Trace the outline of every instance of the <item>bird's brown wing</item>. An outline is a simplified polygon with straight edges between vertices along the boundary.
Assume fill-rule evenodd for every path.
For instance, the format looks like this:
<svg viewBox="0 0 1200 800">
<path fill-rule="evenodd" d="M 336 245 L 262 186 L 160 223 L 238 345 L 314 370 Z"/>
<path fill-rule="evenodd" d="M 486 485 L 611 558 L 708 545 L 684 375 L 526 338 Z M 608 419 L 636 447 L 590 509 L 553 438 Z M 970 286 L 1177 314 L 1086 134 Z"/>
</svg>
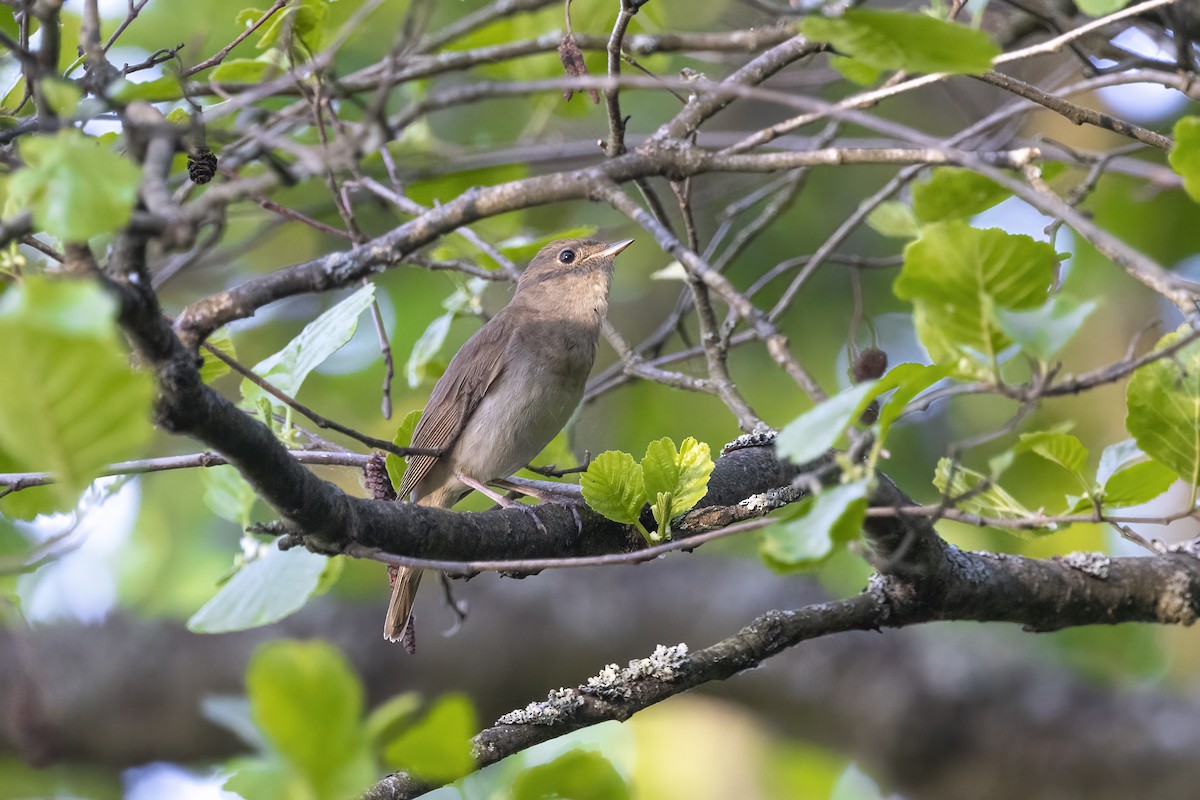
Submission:
<svg viewBox="0 0 1200 800">
<path fill-rule="evenodd" d="M 453 446 L 489 388 L 502 373 L 504 365 L 503 355 L 512 331 L 507 315 L 502 310 L 471 337 L 451 360 L 446 371 L 437 382 L 414 433 L 411 446 L 417 448 L 437 448 L 445 455 Z M 437 464 L 439 456 L 410 456 L 398 495 L 400 499 L 407 499 L 415 488 Z"/>
</svg>

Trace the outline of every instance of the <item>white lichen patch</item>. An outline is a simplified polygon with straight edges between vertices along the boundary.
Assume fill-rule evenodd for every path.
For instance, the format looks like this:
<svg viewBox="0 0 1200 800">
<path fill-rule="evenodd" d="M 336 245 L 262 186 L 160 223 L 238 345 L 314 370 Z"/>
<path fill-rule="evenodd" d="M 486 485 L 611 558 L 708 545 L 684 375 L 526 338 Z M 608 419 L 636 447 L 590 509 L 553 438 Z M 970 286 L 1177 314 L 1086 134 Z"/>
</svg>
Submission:
<svg viewBox="0 0 1200 800">
<path fill-rule="evenodd" d="M 578 688 L 581 693 L 609 700 L 627 699 L 633 696 L 634 685 L 640 681 L 650 679 L 667 682 L 675 680 L 678 676 L 678 669 L 686 658 L 688 651 L 687 644 L 682 643 L 670 647 L 659 644 L 649 657 L 630 661 L 627 667 L 622 669 L 615 664 L 609 664 L 597 675 L 589 679 L 586 684 Z"/>
<path fill-rule="evenodd" d="M 620 667 L 616 663 L 607 665 L 596 675 L 588 679 L 587 684 L 580 688 L 587 693 L 606 698 L 620 697 L 627 698 L 631 696 L 631 691 Z"/>
<path fill-rule="evenodd" d="M 724 456 L 733 451 L 746 448 L 764 446 L 773 442 L 777 434 L 775 430 L 767 429 L 740 435 L 739 437 L 725 445 L 722 449 L 720 455 Z"/>
<path fill-rule="evenodd" d="M 546 701 L 531 703 L 523 709 L 515 710 L 504 715 L 497 720 L 497 725 L 554 725 L 562 721 L 567 714 L 582 705 L 584 701 L 574 689 L 560 688 L 550 692 Z"/>
<path fill-rule="evenodd" d="M 738 506 L 744 508 L 750 512 L 756 514 L 761 514 L 766 513 L 774 509 L 776 505 L 774 500 L 775 492 L 766 492 L 768 493 L 755 494 L 748 497 L 738 503 Z"/>
<path fill-rule="evenodd" d="M 1059 560 L 1067 566 L 1080 571 L 1092 577 L 1102 580 L 1108 580 L 1111 560 L 1103 554 L 1092 552 L 1074 552 L 1061 557 Z"/>
<path fill-rule="evenodd" d="M 649 678 L 670 682 L 677 677 L 676 671 L 685 659 L 688 653 L 688 649 L 686 643 L 682 643 L 669 647 L 659 644 L 649 657 L 632 661 L 623 673 L 628 680 L 633 681 Z"/>
</svg>

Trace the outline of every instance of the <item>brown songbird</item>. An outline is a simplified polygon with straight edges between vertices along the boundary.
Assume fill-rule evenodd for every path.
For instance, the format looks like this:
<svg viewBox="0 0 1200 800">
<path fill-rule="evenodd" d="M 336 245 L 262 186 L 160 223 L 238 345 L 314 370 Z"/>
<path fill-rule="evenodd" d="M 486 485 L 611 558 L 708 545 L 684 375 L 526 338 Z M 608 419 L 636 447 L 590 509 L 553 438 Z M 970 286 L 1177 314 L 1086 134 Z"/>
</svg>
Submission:
<svg viewBox="0 0 1200 800">
<path fill-rule="evenodd" d="M 485 485 L 509 477 L 536 456 L 565 425 L 580 402 L 593 363 L 605 313 L 615 257 L 634 240 L 612 243 L 570 238 L 543 246 L 519 278 L 512 300 L 465 342 L 436 384 L 413 435 L 412 447 L 439 449 L 439 456 L 411 456 L 397 496 L 430 507 L 449 508 L 474 489 L 500 501 L 501 497 Z M 393 642 L 401 638 L 409 622 L 421 570 L 400 568 L 397 574 L 384 627 L 384 636 Z"/>
</svg>

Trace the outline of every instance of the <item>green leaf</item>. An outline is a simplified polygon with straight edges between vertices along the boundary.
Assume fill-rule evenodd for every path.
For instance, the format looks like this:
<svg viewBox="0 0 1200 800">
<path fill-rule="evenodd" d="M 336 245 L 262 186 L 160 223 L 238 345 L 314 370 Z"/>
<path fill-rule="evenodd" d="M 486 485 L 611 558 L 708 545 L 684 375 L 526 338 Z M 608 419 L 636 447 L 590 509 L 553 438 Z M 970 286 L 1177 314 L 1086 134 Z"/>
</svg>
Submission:
<svg viewBox="0 0 1200 800">
<path fill-rule="evenodd" d="M 651 507 L 652 514 L 657 524 L 657 530 L 650 537 L 651 544 L 670 539 L 671 535 L 670 522 L 675 515 L 672 506 L 672 492 L 658 492 Z"/>
<path fill-rule="evenodd" d="M 913 239 L 920 235 L 920 226 L 910 206 L 900 201 L 887 201 L 876 207 L 868 216 L 867 221 L 868 225 L 882 235 L 892 238 Z"/>
<path fill-rule="evenodd" d="M 422 415 L 422 411 L 418 409 L 409 412 L 401 422 L 393 439 L 393 443 L 399 447 L 410 447 L 415 429 Z M 394 490 L 398 491 L 402 483 L 404 475 L 407 469 L 408 459 L 396 455 L 392 453 L 388 453 L 385 460 L 386 468 Z"/>
<path fill-rule="evenodd" d="M 881 383 L 886 386 L 892 384 L 897 386 L 896 392 L 881 406 L 878 422 L 879 430 L 876 441 L 881 445 L 885 442 L 891 427 L 907 406 L 916 396 L 947 376 L 949 370 L 943 366 L 912 363 L 903 363 L 895 366 L 881 379 Z"/>
<path fill-rule="evenodd" d="M 917 218 L 924 223 L 940 222 L 944 220 L 969 218 L 990 208 L 1009 197 L 1011 193 L 989 178 L 964 168 L 952 167 L 940 167 L 933 170 L 928 179 L 913 186 L 913 210 Z"/>
<path fill-rule="evenodd" d="M 1136 441 L 1131 438 L 1114 443 L 1105 448 L 1101 453 L 1097 476 L 1097 482 L 1104 485 L 1110 477 L 1123 468 L 1146 458 L 1145 454 L 1137 445 Z"/>
<path fill-rule="evenodd" d="M 1138 505 L 1148 502 L 1164 493 L 1176 479 L 1175 472 L 1156 461 L 1148 460 L 1124 468 L 1109 477 L 1103 487 L 1103 506 L 1117 508 Z"/>
<path fill-rule="evenodd" d="M 311 793 L 300 795 L 324 800 L 358 795 L 375 776 L 362 721 L 363 691 L 361 683 L 342 654 L 327 642 L 282 640 L 264 644 L 256 649 L 247 668 L 246 683 L 253 720 L 277 752 L 308 784 Z"/>
<path fill-rule="evenodd" d="M 1195 201 L 1200 202 L 1200 116 L 1186 116 L 1177 121 L 1173 130 L 1174 144 L 1169 154 L 1168 159 L 1171 167 L 1183 180 L 1185 191 Z"/>
<path fill-rule="evenodd" d="M 779 571 L 810 570 L 827 560 L 837 547 L 857 538 L 861 532 L 871 486 L 870 478 L 825 489 L 813 499 L 802 505 L 800 516 L 774 525 L 764 530 L 760 543 L 760 553 L 766 564 Z"/>
<path fill-rule="evenodd" d="M 1200 482 L 1200 341 L 1194 341 L 1169 358 L 1162 358 L 1142 366 L 1133 373 L 1127 388 L 1127 428 L 1145 453 L 1170 468 L 1183 480 L 1193 486 Z M 1157 347 L 1161 349 L 1191 334 L 1191 329 L 1186 323 L 1159 341 Z"/>
<path fill-rule="evenodd" d="M 366 720 L 366 730 L 371 740 L 377 747 L 381 748 L 393 739 L 405 728 L 413 722 L 421 705 L 420 693 L 409 691 L 395 695 L 369 713 Z"/>
<path fill-rule="evenodd" d="M 829 58 L 829 64 L 846 79 L 860 86 L 869 86 L 875 84 L 881 76 L 881 70 L 863 61 L 832 54 Z"/>
<path fill-rule="evenodd" d="M 294 4 L 275 14 L 264 26 L 256 45 L 261 50 L 281 43 L 281 38 L 284 33 L 289 31 L 293 37 L 302 41 L 313 51 L 320 49 L 323 39 L 324 28 L 322 24 L 328 12 L 328 0 L 300 0 L 299 4 Z M 245 10 L 238 14 L 239 22 L 247 18 Z M 255 21 L 261 17 L 261 13 L 251 18 Z"/>
<path fill-rule="evenodd" d="M 405 368 L 409 388 L 416 388 L 422 384 L 426 378 L 429 364 L 437 355 L 444 343 L 456 314 L 450 311 L 437 317 L 432 321 L 414 344 Z"/>
<path fill-rule="evenodd" d="M 840 435 L 858 418 L 869 404 L 882 390 L 876 388 L 880 381 L 865 381 L 819 403 L 788 424 L 776 437 L 776 449 L 780 456 L 796 464 L 803 464 L 819 458 L 835 443 Z"/>
<path fill-rule="evenodd" d="M 610 520 L 624 524 L 637 524 L 643 507 L 647 501 L 644 482 L 643 468 L 630 454 L 620 451 L 607 451 L 598 455 L 589 465 L 588 469 L 582 474 L 580 484 L 584 499 L 590 508 Z"/>
<path fill-rule="evenodd" d="M 1001 51 L 984 32 L 921 14 L 901 12 L 850 9 L 841 18 L 807 17 L 801 22 L 801 32 L 810 39 L 831 43 L 839 52 L 882 70 L 900 70 L 929 73 L 942 72 L 966 74 L 981 74 L 989 69 L 993 60 Z"/>
<path fill-rule="evenodd" d="M 68 117 L 73 115 L 82 97 L 82 92 L 74 82 L 45 78 L 36 84 L 55 114 Z"/>
<path fill-rule="evenodd" d="M 530 768 L 518 774 L 512 785 L 512 800 L 612 800 L 629 800 L 632 796 L 630 788 L 615 766 L 598 751 L 578 749 L 570 750 L 552 761 Z"/>
<path fill-rule="evenodd" d="M 109 233 L 122 227 L 130 218 L 141 178 L 141 169 L 94 138 L 85 136 L 71 127 L 51 136 L 38 135 L 21 138 L 19 148 L 25 166 L 14 173 L 9 180 L 5 216 L 11 216 L 24 210 L 32 211 L 34 223 L 51 235 L 65 242 L 83 242 L 94 236 Z"/>
<path fill-rule="evenodd" d="M 1004 309 L 996 309 L 996 321 L 1000 329 L 1026 353 L 1044 362 L 1048 361 L 1056 355 L 1074 335 L 1099 304 L 1092 301 L 1080 301 L 1057 295 L 1040 307 L 1029 311 L 1015 311 Z"/>
<path fill-rule="evenodd" d="M 1009 494 L 997 482 L 980 473 L 958 464 L 954 469 L 953 482 L 948 485 L 952 462 L 950 458 L 942 458 L 937 465 L 933 483 L 944 495 L 956 500 L 955 507 L 967 513 L 999 519 L 1027 519 L 1033 517 L 1033 513 Z M 1018 536 L 1043 535 L 1053 530 L 1053 525 L 1040 531 L 1012 530 Z M 979 489 L 985 482 L 990 482 L 986 489 Z"/>
<path fill-rule="evenodd" d="M 295 800 L 295 796 L 300 792 L 294 784 L 293 777 L 287 764 L 277 758 L 251 757 L 234 758 L 224 766 L 231 773 L 223 788 L 234 793 L 244 800 Z"/>
<path fill-rule="evenodd" d="M 1012 342 L 995 321 L 995 309 L 1029 309 L 1045 303 L 1054 278 L 1058 257 L 1051 245 L 997 229 L 978 230 L 958 220 L 926 225 L 920 238 L 906 246 L 902 270 L 892 288 L 899 298 L 913 302 L 917 332 L 935 362 L 969 375 L 990 374 L 991 363 Z"/>
<path fill-rule="evenodd" d="M 228 60 L 215 67 L 210 76 L 211 80 L 221 83 L 256 83 L 262 81 L 274 67 L 269 61 L 243 58 Z"/>
<path fill-rule="evenodd" d="M 1042 432 L 1023 433 L 1020 437 L 1021 450 L 1028 450 L 1060 466 L 1070 472 L 1086 485 L 1087 482 L 1083 475 L 1087 465 L 1088 451 L 1078 438 L 1066 433 L 1042 431 Z"/>
<path fill-rule="evenodd" d="M 709 446 L 689 436 L 683 442 L 678 450 L 671 438 L 664 438 L 650 443 L 641 464 L 644 478 L 644 488 L 647 498 L 656 497 L 663 493 L 671 495 L 670 508 L 671 517 L 658 521 L 661 526 L 671 518 L 682 514 L 694 507 L 704 496 L 707 491 L 708 481 L 714 466 Z"/>
<path fill-rule="evenodd" d="M 267 548 L 261 555 L 245 563 L 187 622 L 188 629 L 194 633 L 224 633 L 267 625 L 287 617 L 301 609 L 316 590 L 326 566 L 327 559 L 298 547 L 285 551 L 272 546 Z"/>
<path fill-rule="evenodd" d="M 45 489 L 33 490 L 55 498 L 57 508 L 73 507 L 80 492 L 110 463 L 137 456 L 153 434 L 150 419 L 154 388 L 150 376 L 132 370 L 118 340 L 115 322 L 115 304 L 111 296 L 92 282 L 55 281 L 31 274 L 0 296 L 0 340 L 4 347 L 4 365 L 0 375 L 0 451 L 17 472 L 49 470 L 58 481 Z"/>
<path fill-rule="evenodd" d="M 220 465 L 206 469 L 201 472 L 201 482 L 204 488 L 204 501 L 211 511 L 221 517 L 235 523 L 244 528 L 250 524 L 250 514 L 257 498 L 253 489 L 232 465 Z"/>
<path fill-rule="evenodd" d="M 143 82 L 123 81 L 119 87 L 113 94 L 117 101 L 121 103 L 128 103 L 137 100 L 153 103 L 174 101 L 182 98 L 183 90 L 177 77 L 171 73 L 161 77 Z"/>
<path fill-rule="evenodd" d="M 258 363 L 253 371 L 290 397 L 295 397 L 301 385 L 310 372 L 348 342 L 356 331 L 359 316 L 370 306 L 374 298 L 374 286 L 368 283 L 348 296 L 304 327 L 300 333 L 280 351 Z M 244 406 L 255 406 L 261 398 L 269 400 L 274 407 L 280 402 L 248 380 L 242 380 L 241 389 Z"/>
<path fill-rule="evenodd" d="M 201 349 L 202 363 L 200 370 L 200 377 L 203 382 L 208 383 L 229 373 L 231 369 L 226 363 L 205 349 Z M 221 327 L 207 338 L 207 343 L 220 350 L 227 355 L 236 360 L 236 350 L 232 336 L 227 327 Z"/>
<path fill-rule="evenodd" d="M 440 784 L 454 780 L 477 768 L 471 753 L 470 739 L 479 729 L 474 709 L 469 699 L 462 694 L 447 694 L 440 698 L 422 719 L 386 744 L 383 750 L 383 759 L 388 769 L 404 771 L 425 782 Z"/>
<path fill-rule="evenodd" d="M 1094 17 L 1098 17 L 1113 13 L 1125 7 L 1131 0 L 1076 0 L 1076 4 L 1080 10 L 1089 15 Z"/>
</svg>

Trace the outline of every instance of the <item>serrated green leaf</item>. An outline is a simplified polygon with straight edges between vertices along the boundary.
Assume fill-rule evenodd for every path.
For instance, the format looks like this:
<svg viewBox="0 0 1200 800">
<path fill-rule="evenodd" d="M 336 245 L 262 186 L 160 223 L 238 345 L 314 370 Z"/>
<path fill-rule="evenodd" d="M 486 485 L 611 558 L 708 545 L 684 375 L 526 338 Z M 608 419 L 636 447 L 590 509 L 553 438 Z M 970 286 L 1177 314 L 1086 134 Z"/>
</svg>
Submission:
<svg viewBox="0 0 1200 800">
<path fill-rule="evenodd" d="M 937 464 L 933 484 L 945 495 L 956 500 L 955 506 L 962 511 L 986 517 L 1005 519 L 1029 519 L 1035 515 L 1007 492 L 993 479 L 959 464 L 954 468 L 953 483 L 948 485 L 952 462 L 950 458 L 942 458 Z M 1010 530 L 1014 534 L 1023 537 L 1044 535 L 1053 531 L 1055 526 L 1051 525 L 1044 529 L 1026 530 Z M 984 489 L 978 488 L 989 480 L 989 485 Z"/>
<path fill-rule="evenodd" d="M 656 497 L 661 493 L 671 494 L 670 515 L 665 521 L 656 517 L 661 526 L 672 517 L 685 513 L 704 497 L 714 464 L 708 444 L 699 442 L 693 437 L 687 437 L 678 449 L 670 438 L 664 438 L 650 443 L 641 464 L 644 478 L 644 488 L 647 498 Z"/>
<path fill-rule="evenodd" d="M 1131 0 L 1076 0 L 1076 4 L 1081 11 L 1090 16 L 1097 17 L 1104 16 L 1115 12 L 1125 7 Z"/>
<path fill-rule="evenodd" d="M 1141 449 L 1152 458 L 1170 468 L 1183 480 L 1193 486 L 1200 482 L 1200 342 L 1194 341 L 1169 358 L 1162 358 L 1142 366 L 1133 373 L 1127 388 L 1127 427 Z M 1186 323 L 1159 341 L 1157 347 L 1161 349 L 1190 334 L 1192 330 Z"/>
<path fill-rule="evenodd" d="M 409 388 L 417 388 L 425 381 L 430 362 L 438 353 L 445 341 L 455 316 L 452 311 L 439 316 L 432 321 L 414 344 L 405 368 Z"/>
<path fill-rule="evenodd" d="M 855 385 L 819 403 L 788 424 L 778 435 L 775 442 L 776 449 L 780 456 L 796 464 L 803 464 L 817 459 L 834 445 L 840 435 L 859 417 L 874 397 L 887 389 L 878 389 L 879 381 L 872 380 Z"/>
<path fill-rule="evenodd" d="M 532 767 L 518 774 L 512 784 L 512 800 L 629 800 L 632 796 L 630 788 L 615 766 L 598 751 L 578 749 L 570 750 L 552 761 Z"/>
<path fill-rule="evenodd" d="M 374 284 L 367 284 L 348 296 L 304 327 L 300 333 L 281 350 L 254 366 L 254 372 L 290 397 L 295 397 L 307 375 L 351 339 L 357 329 L 358 319 L 374 300 Z M 274 406 L 280 402 L 248 380 L 243 380 L 241 387 L 243 404 L 250 407 L 256 406 L 261 399 L 266 399 Z"/>
<path fill-rule="evenodd" d="M 201 354 L 203 360 L 200 369 L 200 377 L 203 382 L 208 383 L 229 373 L 231 369 L 226 363 L 203 348 Z M 207 342 L 230 357 L 236 360 L 236 350 L 232 336 L 228 328 L 223 326 L 208 337 Z"/>
<path fill-rule="evenodd" d="M 624 524 L 638 524 L 642 509 L 647 501 L 644 482 L 643 468 L 630 454 L 620 451 L 607 451 L 595 457 L 581 477 L 580 485 L 585 501 L 589 507 L 609 520 Z"/>
<path fill-rule="evenodd" d="M 839 52 L 882 70 L 902 70 L 927 73 L 944 72 L 963 74 L 979 74 L 989 70 L 993 59 L 1002 51 L 984 32 L 922 14 L 902 12 L 852 9 L 839 18 L 809 16 L 801 22 L 801 32 L 810 39 L 831 43 Z"/>
<path fill-rule="evenodd" d="M 951 219 L 966 219 L 989 209 L 1008 197 L 1011 193 L 987 177 L 967 169 L 955 167 L 940 167 L 933 170 L 928 179 L 913 186 L 913 210 L 917 218 L 925 224 Z"/>
<path fill-rule="evenodd" d="M 422 415 L 422 411 L 418 409 L 409 412 L 401 422 L 393 439 L 393 443 L 399 447 L 410 447 L 415 429 Z M 394 490 L 398 491 L 402 483 L 404 475 L 407 469 L 408 459 L 396 455 L 392 453 L 387 453 L 385 461 L 387 472 Z"/>
<path fill-rule="evenodd" d="M 1124 468 L 1112 475 L 1105 483 L 1103 489 L 1103 506 L 1117 508 L 1138 505 L 1149 502 L 1164 493 L 1177 478 L 1172 470 L 1154 460 L 1147 460 Z"/>
<path fill-rule="evenodd" d="M 837 547 L 857 538 L 861 532 L 871 485 L 870 478 L 825 489 L 811 501 L 801 507 L 801 514 L 791 520 L 775 524 L 764 530 L 760 543 L 760 554 L 767 564 L 778 571 L 786 572 L 811 569 L 821 564 L 831 556 Z"/>
<path fill-rule="evenodd" d="M 1060 466 L 1070 472 L 1086 485 L 1087 481 L 1084 476 L 1088 458 L 1088 450 L 1077 437 L 1064 433 L 1043 431 L 1020 434 L 1021 449 L 1032 452 Z"/>
<path fill-rule="evenodd" d="M 923 228 L 921 237 L 905 248 L 903 267 L 892 288 L 898 297 L 913 302 L 915 323 L 921 340 L 936 363 L 950 366 L 960 373 L 972 376 L 991 374 L 992 362 L 1012 343 L 996 321 L 996 309 L 1030 309 L 1046 302 L 1055 274 L 1058 257 L 1052 246 L 1025 236 L 1009 234 L 999 229 L 978 230 L 958 220 L 932 224 Z"/>
<path fill-rule="evenodd" d="M 224 633 L 264 626 L 278 621 L 300 610 L 317 589 L 326 565 L 327 558 L 299 548 L 283 551 L 270 546 L 260 556 L 245 563 L 187 622 L 188 629 L 194 633 Z"/>
<path fill-rule="evenodd" d="M 1186 116 L 1177 121 L 1173 130 L 1174 143 L 1168 157 L 1170 166 L 1183 180 L 1185 191 L 1195 201 L 1200 202 L 1200 116 Z"/>
<path fill-rule="evenodd" d="M 832 54 L 829 58 L 829 65 L 848 80 L 860 86 L 869 86 L 875 84 L 879 79 L 882 73 L 880 69 L 863 61 Z"/>
<path fill-rule="evenodd" d="M 246 683 L 253 720 L 277 752 L 307 783 L 306 791 L 298 795 L 323 800 L 356 796 L 374 779 L 374 769 L 362 723 L 363 691 L 361 683 L 340 651 L 324 641 L 279 640 L 265 644 L 256 649 L 247 668 Z"/>
<path fill-rule="evenodd" d="M 868 215 L 867 220 L 868 225 L 882 235 L 892 238 L 913 239 L 920 235 L 920 226 L 911 208 L 908 204 L 898 201 L 887 201 L 879 205 Z"/>
<path fill-rule="evenodd" d="M 423 781 L 440 784 L 454 780 L 475 769 L 475 762 L 471 754 L 470 738 L 478 731 L 477 717 L 470 700 L 463 694 L 448 694 L 441 697 L 423 718 L 387 743 L 383 749 L 384 764 L 390 769 L 404 771 Z"/>
<path fill-rule="evenodd" d="M 94 138 L 85 136 L 73 128 L 67 128 L 52 136 L 38 135 L 21 138 L 19 147 L 24 166 L 9 177 L 5 217 L 30 209 L 36 226 L 65 242 L 84 242 L 92 237 L 117 230 L 129 220 L 140 184 L 141 169 Z"/>
<path fill-rule="evenodd" d="M 0 296 L 0 339 L 4 344 L 4 368 L 0 372 L 0 450 L 18 472 L 49 470 L 57 482 L 27 497 L 55 498 L 54 508 L 73 507 L 81 491 L 110 463 L 137 456 L 153 434 L 150 419 L 154 388 L 151 377 L 132 370 L 118 340 L 115 322 L 115 303 L 109 295 L 92 282 L 52 281 L 38 275 L 30 275 Z"/>
<path fill-rule="evenodd" d="M 1044 362 L 1053 358 L 1078 331 L 1084 322 L 1099 305 L 1094 301 L 1080 301 L 1057 295 L 1041 307 L 1028 311 L 996 310 L 996 321 L 1002 331 L 1026 353 Z"/>
</svg>

